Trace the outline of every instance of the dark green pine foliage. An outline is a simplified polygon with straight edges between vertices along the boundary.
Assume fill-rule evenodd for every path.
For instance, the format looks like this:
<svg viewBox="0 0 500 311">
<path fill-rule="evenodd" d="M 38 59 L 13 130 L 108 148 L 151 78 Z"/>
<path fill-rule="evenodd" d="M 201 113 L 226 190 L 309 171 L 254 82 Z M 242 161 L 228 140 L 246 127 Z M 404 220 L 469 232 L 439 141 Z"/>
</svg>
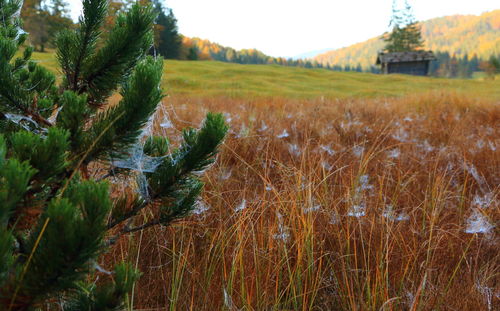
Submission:
<svg viewBox="0 0 500 311">
<path fill-rule="evenodd" d="M 389 26 L 392 27 L 392 32 L 384 34 L 383 39 L 386 43 L 385 50 L 388 52 L 400 52 L 415 51 L 421 49 L 424 44 L 421 33 L 421 28 L 419 24 L 415 19 L 408 1 L 405 1 L 405 6 L 403 10 L 399 10 L 396 5 L 396 1 L 393 2 L 393 15 Z"/>
<path fill-rule="evenodd" d="M 494 73 L 500 73 L 500 57 L 498 57 L 498 58 L 493 55 L 491 55 L 489 59 L 489 62 L 493 69 L 494 68 Z"/>
<path fill-rule="evenodd" d="M 199 59 L 197 49 L 194 47 L 190 47 L 192 48 L 189 48 L 187 56 L 187 60 L 197 60 Z"/>
<path fill-rule="evenodd" d="M 190 214 L 203 186 L 199 176 L 213 161 L 228 129 L 221 114 L 208 114 L 201 128 L 184 130 L 184 143 L 175 149 L 165 137 L 151 136 L 146 131 L 163 96 L 160 86 L 163 61 L 147 55 L 153 43 L 153 26 L 156 15 L 152 6 L 133 5 L 128 12 L 119 16 L 112 31 L 103 40 L 101 31 L 107 8 L 107 0 L 83 0 L 83 15 L 76 30 L 61 32 L 56 40 L 57 56 L 63 76 L 59 84 L 53 74 L 30 59 L 33 48 L 28 47 L 21 53 L 17 52 L 27 38 L 19 18 L 21 0 L 0 0 L 0 299 L 0 310 L 31 310 L 57 303 L 57 308 L 65 310 L 120 310 L 140 273 L 125 263 L 118 263 L 109 277 L 99 276 L 108 280 L 96 284 L 98 257 L 122 235 L 156 225 L 166 226 Z M 111 177 L 134 183 L 138 192 L 111 200 L 111 186 L 106 180 Z M 158 217 L 144 224 L 138 216 L 147 209 Z M 122 99 L 112 107 L 108 103 L 109 97 L 118 91 Z M 91 171 L 95 163 L 108 169 L 104 172 Z"/>
<path fill-rule="evenodd" d="M 182 39 L 178 31 L 177 22 L 172 10 L 169 8 L 165 8 L 159 0 L 153 0 L 154 9 L 157 14 L 157 17 L 155 21 L 156 32 L 155 41 L 156 39 L 155 46 L 156 52 L 167 59 L 177 59 L 179 58 L 182 45 Z"/>
</svg>

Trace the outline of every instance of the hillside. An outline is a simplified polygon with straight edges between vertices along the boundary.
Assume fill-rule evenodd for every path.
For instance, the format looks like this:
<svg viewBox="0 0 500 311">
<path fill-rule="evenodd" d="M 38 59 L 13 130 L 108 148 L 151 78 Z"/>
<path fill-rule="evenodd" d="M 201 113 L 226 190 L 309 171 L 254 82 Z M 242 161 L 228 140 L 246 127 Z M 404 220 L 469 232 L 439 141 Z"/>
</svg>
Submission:
<svg viewBox="0 0 500 311">
<path fill-rule="evenodd" d="M 485 13 L 479 16 L 471 15 L 458 15 L 436 18 L 422 22 L 422 34 L 426 44 L 425 48 L 435 51 L 454 53 L 461 56 L 466 54 L 471 55 L 475 53 L 481 58 L 486 58 L 493 54 L 500 54 L 500 10 Z M 328 63 L 338 65 L 354 65 L 361 64 L 364 68 L 374 65 L 376 57 L 377 51 L 383 49 L 384 43 L 379 36 L 351 46 L 321 54 L 312 59 L 324 64 Z"/>
<path fill-rule="evenodd" d="M 298 56 L 290 58 L 280 57 L 271 57 L 256 49 L 248 49 L 236 50 L 230 47 L 224 46 L 214 42 L 204 39 L 197 38 L 183 37 L 182 42 L 181 56 L 180 59 L 184 60 L 189 59 L 188 56 L 191 49 L 196 50 L 198 60 L 211 60 L 225 62 L 244 64 L 276 64 L 288 66 L 303 67 L 323 67 L 316 63 L 312 63 L 303 59 L 307 58 L 306 53 L 301 57 Z M 309 58 L 320 53 L 308 53 Z"/>
<path fill-rule="evenodd" d="M 491 98 L 500 101 L 500 83 L 498 79 L 494 81 L 448 79 L 399 75 L 378 75 L 366 73 L 346 72 L 336 72 L 324 69 L 310 69 L 272 65 L 245 65 L 212 61 L 179 61 L 169 60 L 165 62 L 163 87 L 171 95 L 187 95 L 199 97 L 208 96 L 221 96 L 235 98 L 261 98 L 278 97 L 292 99 L 337 98 L 358 97 L 367 98 L 391 96 L 397 96 L 434 91 L 445 91 Z M 50 53 L 35 53 L 33 57 L 50 69 L 55 70 L 56 66 L 55 55 Z"/>
<path fill-rule="evenodd" d="M 205 39 L 185 37 L 182 38 L 182 44 L 181 59 L 186 59 L 190 48 L 195 48 L 199 60 L 212 60 L 228 62 L 240 63 L 244 64 L 248 63 L 257 64 L 264 64 L 272 60 L 272 57 L 266 55 L 261 51 L 254 49 L 248 49 L 236 50 L 230 47 L 223 46 L 217 43 Z"/>
</svg>

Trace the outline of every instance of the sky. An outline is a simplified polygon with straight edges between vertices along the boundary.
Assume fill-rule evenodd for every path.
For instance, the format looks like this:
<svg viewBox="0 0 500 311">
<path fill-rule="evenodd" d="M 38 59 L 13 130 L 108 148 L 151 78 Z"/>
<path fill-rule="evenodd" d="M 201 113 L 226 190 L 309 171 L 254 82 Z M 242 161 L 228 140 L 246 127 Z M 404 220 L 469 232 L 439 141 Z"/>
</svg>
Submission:
<svg viewBox="0 0 500 311">
<path fill-rule="evenodd" d="M 291 57 L 311 51 L 340 48 L 378 36 L 388 30 L 388 24 L 391 16 L 392 0 L 165 0 L 165 5 L 172 9 L 177 19 L 180 33 L 189 37 L 197 37 L 237 49 L 255 48 L 271 56 Z M 478 14 L 500 8 L 500 0 L 410 0 L 416 19 L 421 20 L 455 14 Z M 81 0 L 66 0 L 70 3 L 72 17 L 76 19 L 81 12 Z"/>
</svg>

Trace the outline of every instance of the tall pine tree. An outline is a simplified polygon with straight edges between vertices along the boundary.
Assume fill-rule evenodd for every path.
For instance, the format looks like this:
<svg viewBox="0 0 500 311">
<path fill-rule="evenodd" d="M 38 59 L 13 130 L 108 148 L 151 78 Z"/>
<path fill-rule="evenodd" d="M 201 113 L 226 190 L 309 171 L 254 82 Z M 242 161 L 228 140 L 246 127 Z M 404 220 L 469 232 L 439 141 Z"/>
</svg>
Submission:
<svg viewBox="0 0 500 311">
<path fill-rule="evenodd" d="M 139 273 L 127 263 L 118 263 L 108 280 L 95 284 L 96 264 L 99 255 L 123 235 L 157 225 L 166 226 L 190 213 L 203 186 L 198 175 L 212 162 L 227 131 L 222 115 L 209 113 L 200 129 L 188 129 L 183 132 L 183 141 L 178 148 L 171 147 L 166 137 L 152 136 L 145 130 L 163 96 L 160 86 L 163 61 L 146 55 L 153 43 L 152 27 L 156 16 L 151 6 L 134 5 L 128 12 L 118 15 L 115 25 L 104 41 L 100 36 L 107 9 L 107 0 L 83 0 L 83 13 L 77 29 L 64 31 L 56 38 L 57 56 L 63 75 L 60 84 L 51 72 L 30 59 L 33 49 L 29 47 L 20 54 L 16 53 L 28 36 L 22 31 L 19 16 L 21 0 L 0 0 L 0 289 L 0 310 L 28 310 L 53 307 L 62 310 L 120 310 Z M 112 186 L 107 181 L 111 176 L 133 184 L 138 191 L 111 197 Z M 111 107 L 107 100 L 118 90 L 121 100 Z M 140 215 L 146 211 L 155 217 L 144 224 Z M 97 165 L 107 172 L 93 170 Z"/>
<path fill-rule="evenodd" d="M 156 52 L 158 53 L 167 59 L 178 59 L 180 55 L 182 43 L 182 39 L 178 31 L 177 24 L 177 20 L 174 15 L 172 9 L 164 7 L 160 0 L 152 0 L 157 16 L 155 23 L 155 44 Z"/>
<path fill-rule="evenodd" d="M 393 0 L 393 11 L 391 21 L 389 27 L 392 27 L 392 32 L 384 34 L 383 38 L 386 43 L 385 50 L 388 52 L 402 52 L 415 51 L 421 49 L 424 44 L 421 33 L 421 29 L 412 12 L 412 9 L 407 0 L 405 0 L 404 7 L 402 10 L 397 8 L 397 1 Z"/>
</svg>

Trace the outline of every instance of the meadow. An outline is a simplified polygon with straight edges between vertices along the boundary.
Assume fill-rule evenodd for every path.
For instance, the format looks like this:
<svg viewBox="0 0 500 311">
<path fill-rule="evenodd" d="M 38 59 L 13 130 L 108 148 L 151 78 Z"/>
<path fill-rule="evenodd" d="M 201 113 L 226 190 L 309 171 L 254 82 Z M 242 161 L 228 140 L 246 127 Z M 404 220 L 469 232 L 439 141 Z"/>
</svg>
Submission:
<svg viewBox="0 0 500 311">
<path fill-rule="evenodd" d="M 144 310 L 496 310 L 500 307 L 500 263 L 498 225 L 500 218 L 500 81 L 457 80 L 335 72 L 261 65 L 241 65 L 211 62 L 166 61 L 163 87 L 168 94 L 152 122 L 152 132 L 169 136 L 173 144 L 178 143 L 182 128 L 199 126 L 207 111 L 223 112 L 231 129 L 216 163 L 206 172 L 205 189 L 192 216 L 167 228 L 153 228 L 122 238 L 110 252 L 102 256 L 100 265 L 105 268 L 115 261 L 124 259 L 134 262 L 143 274 L 129 300 L 129 309 Z M 50 67 L 56 63 L 52 54 L 36 54 L 35 58 Z M 117 192 L 136 191 L 132 183 L 112 185 Z M 152 215 L 143 213 L 145 222 Z"/>
<path fill-rule="evenodd" d="M 266 98 L 306 99 L 319 98 L 333 100 L 341 98 L 374 98 L 383 96 L 392 97 L 398 97 L 410 94 L 433 91 L 441 91 L 452 92 L 460 95 L 498 100 L 500 96 L 500 77 L 493 81 L 480 78 L 472 80 L 414 77 L 401 75 L 387 76 L 353 72 L 336 72 L 323 69 L 309 69 L 293 67 L 284 67 L 277 65 L 244 65 L 211 61 L 195 61 L 197 62 L 167 60 L 164 67 L 163 86 L 166 93 L 173 96 L 178 95 L 192 97 L 257 98 L 261 99 Z M 48 68 L 55 71 L 58 67 L 56 58 L 54 53 L 34 53 L 34 59 Z"/>
</svg>

